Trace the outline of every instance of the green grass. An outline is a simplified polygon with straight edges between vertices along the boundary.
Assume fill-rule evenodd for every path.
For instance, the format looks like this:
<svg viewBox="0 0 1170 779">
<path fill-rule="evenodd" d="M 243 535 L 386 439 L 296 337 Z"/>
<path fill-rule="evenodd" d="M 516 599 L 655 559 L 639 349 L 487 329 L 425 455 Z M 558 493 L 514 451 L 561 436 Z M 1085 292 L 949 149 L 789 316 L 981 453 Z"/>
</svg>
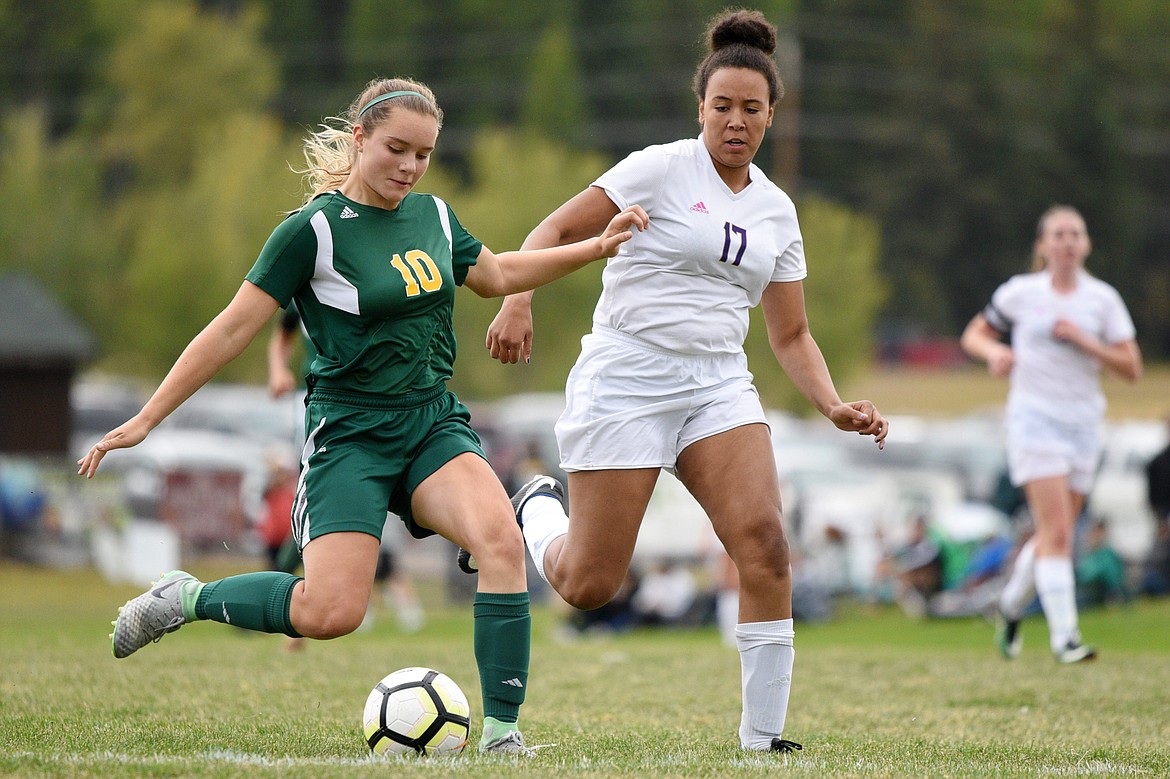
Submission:
<svg viewBox="0 0 1170 779">
<path fill-rule="evenodd" d="M 991 377 L 985 367 L 973 364 L 961 369 L 936 369 L 876 366 L 860 372 L 839 384 L 842 395 L 849 399 L 869 398 L 886 414 L 934 416 L 950 416 L 990 410 L 1002 410 L 1008 391 L 1008 381 Z M 1103 374 L 1102 387 L 1108 401 L 1107 414 L 1110 420 L 1149 419 L 1160 421 L 1170 417 L 1170 364 L 1147 364 L 1142 379 L 1134 385 L 1108 374 Z"/>
<path fill-rule="evenodd" d="M 386 616 L 368 632 L 286 653 L 280 637 L 249 634 L 216 624 L 195 624 L 123 661 L 113 660 L 106 635 L 116 607 L 137 590 L 109 585 L 89 571 L 57 572 L 0 563 L 0 775 L 69 777 L 396 776 L 673 777 L 790 775 L 803 777 L 998 776 L 1166 776 L 1170 768 L 1170 600 L 1138 602 L 1129 607 L 1082 614 L 1082 629 L 1103 651 L 1099 662 L 1062 668 L 1049 657 L 1043 621 L 1028 620 L 1023 657 L 1007 664 L 992 651 L 990 626 L 979 620 L 915 622 L 888 608 L 852 607 L 829 624 L 797 626 L 797 662 L 786 736 L 806 745 L 795 756 L 745 755 L 733 745 L 739 713 L 738 658 L 711 630 L 645 632 L 565 643 L 556 640 L 558 618 L 544 607 L 535 611 L 532 673 L 523 723 L 530 744 L 557 743 L 525 763 L 493 760 L 468 751 L 453 760 L 372 760 L 360 736 L 360 709 L 370 687 L 385 673 L 405 665 L 428 664 L 449 673 L 468 693 L 478 723 L 478 682 L 471 651 L 471 607 L 441 607 L 434 593 L 425 631 L 404 636 Z"/>
</svg>

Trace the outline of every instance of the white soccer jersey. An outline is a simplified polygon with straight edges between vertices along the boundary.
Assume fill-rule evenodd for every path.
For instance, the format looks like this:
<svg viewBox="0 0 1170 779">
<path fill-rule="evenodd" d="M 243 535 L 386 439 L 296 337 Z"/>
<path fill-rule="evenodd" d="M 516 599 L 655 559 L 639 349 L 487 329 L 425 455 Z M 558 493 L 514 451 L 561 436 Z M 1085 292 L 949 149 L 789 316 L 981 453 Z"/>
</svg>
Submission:
<svg viewBox="0 0 1170 779">
<path fill-rule="evenodd" d="M 1106 403 L 1099 381 L 1100 362 L 1071 344 L 1055 339 L 1052 334 L 1053 325 L 1060 319 L 1072 321 L 1085 332 L 1110 345 L 1135 338 L 1135 328 L 1129 313 L 1118 292 L 1109 284 L 1083 271 L 1078 272 L 1075 290 L 1066 294 L 1055 291 L 1049 271 L 1014 276 L 997 289 L 983 313 L 989 324 L 1000 332 L 1009 333 L 1015 358 L 1007 404 L 1008 412 L 1031 409 L 1067 420 L 1098 420 L 1103 417 Z"/>
<path fill-rule="evenodd" d="M 797 281 L 806 277 L 805 259 L 795 208 L 790 198 L 754 165 L 750 167 L 751 183 L 742 191 L 734 194 L 720 178 L 700 137 L 650 147 L 630 155 L 595 181 L 621 210 L 637 203 L 651 216 L 648 230 L 634 235 L 607 264 L 603 274 L 603 290 L 593 316 L 594 325 L 633 335 L 660 348 L 688 354 L 741 352 L 747 332 L 749 309 L 757 305 L 767 283 Z"/>
</svg>

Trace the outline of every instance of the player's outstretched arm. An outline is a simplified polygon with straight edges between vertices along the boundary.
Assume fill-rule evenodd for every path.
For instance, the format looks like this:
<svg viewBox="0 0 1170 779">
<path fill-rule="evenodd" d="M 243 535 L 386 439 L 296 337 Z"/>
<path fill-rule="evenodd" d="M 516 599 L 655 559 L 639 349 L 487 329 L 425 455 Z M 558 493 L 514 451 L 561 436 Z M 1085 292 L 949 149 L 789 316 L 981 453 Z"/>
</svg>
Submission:
<svg viewBox="0 0 1170 779">
<path fill-rule="evenodd" d="M 620 210 L 600 187 L 590 186 L 563 204 L 532 230 L 520 248 L 524 250 L 548 248 L 578 241 L 598 235 Z M 506 364 L 514 364 L 522 359 L 526 364 L 531 360 L 534 330 L 531 303 L 533 293 L 529 291 L 505 297 L 500 310 L 489 326 L 484 343 L 492 358 Z"/>
<path fill-rule="evenodd" d="M 190 342 L 155 392 L 139 413 L 122 425 L 109 432 L 78 461 L 79 474 L 91 479 L 107 452 L 136 445 L 183 402 L 215 375 L 221 368 L 241 353 L 269 321 L 278 307 L 277 301 L 252 283 L 245 281 L 229 305 Z"/>
<path fill-rule="evenodd" d="M 643 231 L 648 227 L 649 217 L 639 205 L 633 205 L 616 214 L 599 236 L 556 247 L 510 251 L 495 255 L 486 246 L 482 249 L 475 265 L 469 270 L 465 284 L 482 297 L 496 297 L 534 289 L 564 276 L 596 260 L 615 256 L 622 243 L 631 239 L 635 231 Z"/>
</svg>

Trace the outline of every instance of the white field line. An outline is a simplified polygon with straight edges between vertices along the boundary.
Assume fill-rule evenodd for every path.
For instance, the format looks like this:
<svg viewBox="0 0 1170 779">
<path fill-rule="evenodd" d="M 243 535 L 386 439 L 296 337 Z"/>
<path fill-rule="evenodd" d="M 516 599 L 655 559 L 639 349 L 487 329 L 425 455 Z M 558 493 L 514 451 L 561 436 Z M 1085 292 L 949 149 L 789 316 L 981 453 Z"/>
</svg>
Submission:
<svg viewBox="0 0 1170 779">
<path fill-rule="evenodd" d="M 131 766 L 168 766 L 205 765 L 209 763 L 222 763 L 261 767 L 287 768 L 296 767 L 359 767 L 390 763 L 397 761 L 408 762 L 413 766 L 432 766 L 436 769 L 449 768 L 448 764 L 452 758 L 433 758 L 422 760 L 413 755 L 382 757 L 371 754 L 362 758 L 294 757 L 275 757 L 224 750 L 209 750 L 189 755 L 146 754 L 140 755 L 104 751 L 89 753 L 44 754 L 29 752 L 11 753 L 9 757 L 69 765 L 84 765 L 109 764 Z"/>
</svg>

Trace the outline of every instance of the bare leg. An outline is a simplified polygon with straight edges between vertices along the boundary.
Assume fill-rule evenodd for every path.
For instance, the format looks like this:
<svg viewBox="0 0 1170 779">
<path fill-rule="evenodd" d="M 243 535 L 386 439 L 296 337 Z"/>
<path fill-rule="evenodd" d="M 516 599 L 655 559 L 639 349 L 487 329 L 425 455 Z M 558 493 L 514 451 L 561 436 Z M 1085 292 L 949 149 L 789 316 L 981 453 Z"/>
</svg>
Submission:
<svg viewBox="0 0 1170 779">
<path fill-rule="evenodd" d="M 678 470 L 680 478 L 709 516 L 716 532 L 738 570 L 740 595 L 739 617 L 741 622 L 756 622 L 791 618 L 791 600 L 792 584 L 787 542 L 782 524 L 779 485 L 767 427 L 757 424 L 740 427 L 700 441 L 688 447 L 680 456 Z"/>
<path fill-rule="evenodd" d="M 740 654 L 743 709 L 739 731 L 740 746 L 754 750 L 776 749 L 786 743 L 780 739 L 786 720 L 794 658 L 791 596 L 792 584 L 787 541 L 783 530 L 778 480 L 767 426 L 752 423 L 702 440 L 684 449 L 677 467 L 681 479 L 707 513 L 739 574 L 739 623 L 735 628 L 735 640 Z"/>
<path fill-rule="evenodd" d="M 1025 494 L 1036 524 L 1036 555 L 1035 570 L 1036 586 L 1049 628 L 1051 649 L 1059 655 L 1069 644 L 1080 645 L 1072 555 L 1076 516 L 1083 504 L 1083 496 L 1070 491 L 1066 477 L 1061 476 L 1036 480 L 1025 485 Z"/>
<path fill-rule="evenodd" d="M 335 638 L 353 632 L 360 625 L 365 613 L 373 581 L 380 540 L 363 532 L 338 532 L 318 537 L 310 541 L 303 549 L 305 579 L 294 588 L 290 608 L 290 619 L 297 632 L 304 636 L 321 639 Z"/>
<path fill-rule="evenodd" d="M 653 469 L 609 470 L 574 472 L 569 475 L 570 521 L 567 534 L 552 541 L 544 555 L 544 572 L 550 584 L 569 604 L 582 609 L 598 608 L 611 600 L 620 588 L 628 570 L 640 526 L 660 471 Z"/>
<path fill-rule="evenodd" d="M 415 520 L 474 554 L 479 566 L 478 589 L 474 602 L 474 652 L 480 678 L 484 723 L 480 741 L 480 751 L 525 751 L 518 729 L 519 712 L 525 698 L 529 671 L 531 628 L 523 539 L 506 492 L 489 465 L 478 455 L 465 453 L 451 460 L 421 483 L 412 496 L 412 510 Z"/>
</svg>

